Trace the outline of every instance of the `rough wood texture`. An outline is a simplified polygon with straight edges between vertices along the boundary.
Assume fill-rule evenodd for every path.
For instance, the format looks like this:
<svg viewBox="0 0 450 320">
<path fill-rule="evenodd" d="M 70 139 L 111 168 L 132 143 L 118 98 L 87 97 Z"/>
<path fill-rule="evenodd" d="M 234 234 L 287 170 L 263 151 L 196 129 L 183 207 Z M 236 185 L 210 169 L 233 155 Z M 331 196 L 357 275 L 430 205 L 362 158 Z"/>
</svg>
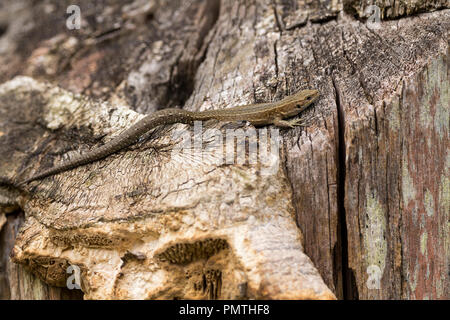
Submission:
<svg viewBox="0 0 450 320">
<path fill-rule="evenodd" d="M 418 0 L 414 1 L 394 0 L 373 0 L 369 1 L 351 0 L 343 0 L 345 10 L 349 13 L 354 14 L 361 18 L 368 18 L 374 14 L 373 6 L 379 7 L 380 19 L 391 19 L 414 14 L 448 8 L 449 4 L 448 0 Z"/>
<path fill-rule="evenodd" d="M 108 139 L 140 117 L 121 105 L 126 105 L 141 113 L 178 105 L 193 111 L 276 99 L 301 88 L 318 88 L 322 93 L 320 101 L 305 115 L 311 126 L 284 132 L 281 169 L 263 178 L 254 166 L 214 166 L 214 153 L 206 153 L 207 163 L 199 164 L 197 156 L 166 157 L 176 141 L 169 138 L 172 132 L 184 126 L 168 127 L 130 149 L 100 162 L 33 184 L 26 193 L 0 186 L 0 200 L 7 213 L 23 209 L 27 218 L 14 247 L 15 260 L 26 264 L 49 283 L 61 285 L 62 275 L 51 261 L 79 263 L 85 275 L 87 297 L 158 298 L 188 297 L 197 298 L 267 297 L 272 298 L 331 297 L 303 252 L 303 247 L 327 285 L 338 298 L 382 299 L 449 299 L 449 124 L 448 69 L 450 17 L 447 1 L 380 1 L 381 28 L 371 29 L 363 22 L 368 18 L 366 1 L 160 1 L 110 2 L 91 7 L 81 0 L 85 19 L 81 31 L 53 28 L 66 23 L 60 14 L 68 5 L 63 1 L 37 3 L 31 8 L 7 2 L 4 18 L 0 15 L 1 83 L 20 73 L 46 80 L 84 96 L 74 96 L 51 85 L 47 87 L 25 78 L 15 78 L 16 90 L 5 90 L 0 98 L 0 176 L 27 175 Z M 162 285 L 150 270 L 171 274 L 173 281 L 164 283 L 168 291 L 158 294 L 157 285 Z M 302 278 L 316 281 L 316 291 L 302 291 Z M 251 266 L 266 277 L 262 282 L 246 270 Z M 131 282 L 145 283 L 145 292 L 134 291 Z M 285 276 L 294 281 L 292 287 L 280 285 Z M 270 258 L 266 253 L 276 248 L 284 253 Z M 295 208 L 297 229 L 291 217 Z M 10 238 L 2 248 L 12 247 Z M 95 97 L 107 102 L 92 102 Z"/>
<path fill-rule="evenodd" d="M 64 288 L 52 286 L 46 283 L 31 273 L 21 264 L 15 264 L 9 259 L 11 250 L 20 227 L 24 219 L 23 214 L 9 214 L 5 219 L 5 226 L 1 228 L 0 236 L 0 241 L 1 245 L 0 250 L 0 300 L 7 300 L 11 299 L 16 300 L 22 299 L 31 300 L 55 300 L 82 299 L 83 293 L 79 290 L 71 290 Z M 51 261 L 52 266 L 56 261 Z"/>
<path fill-rule="evenodd" d="M 96 299 L 189 298 L 210 298 L 333 299 L 334 295 L 326 286 L 309 259 L 303 252 L 301 234 L 295 224 L 291 190 L 278 157 L 269 154 L 262 162 L 254 164 L 218 164 L 218 148 L 214 139 L 203 139 L 203 153 L 193 148 L 183 149 L 179 146 L 184 140 L 172 138 L 174 128 L 187 130 L 185 125 L 179 125 L 137 145 L 138 149 L 114 155 L 105 160 L 81 167 L 27 186 L 25 192 L 16 195 L 16 202 L 21 203 L 27 215 L 27 224 L 22 227 L 11 255 L 14 261 L 26 265 L 48 283 L 57 286 L 65 286 L 69 264 L 77 265 L 82 271 L 84 298 Z M 139 115 L 127 109 L 92 103 L 65 91 L 38 83 L 29 78 L 18 77 L 0 87 L 0 100 L 3 106 L 2 114 L 6 119 L 14 114 L 15 106 L 26 101 L 33 95 L 35 108 L 48 117 L 46 122 L 56 126 L 66 124 L 65 117 L 50 116 L 64 114 L 80 121 L 70 123 L 72 127 L 92 127 L 96 136 L 100 134 L 94 126 L 98 123 L 109 124 L 108 130 L 115 131 L 113 123 L 118 120 L 124 123 Z M 43 135 L 34 145 L 43 145 L 48 138 Z"/>
</svg>

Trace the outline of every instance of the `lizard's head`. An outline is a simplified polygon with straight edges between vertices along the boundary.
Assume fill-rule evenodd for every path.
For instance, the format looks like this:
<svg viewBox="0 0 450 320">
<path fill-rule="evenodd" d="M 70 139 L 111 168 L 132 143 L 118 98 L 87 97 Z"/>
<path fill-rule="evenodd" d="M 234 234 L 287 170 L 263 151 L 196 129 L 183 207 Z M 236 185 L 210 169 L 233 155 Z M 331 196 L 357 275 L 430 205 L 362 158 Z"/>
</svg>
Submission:
<svg viewBox="0 0 450 320">
<path fill-rule="evenodd" d="M 295 100 L 296 104 L 296 108 L 303 110 L 315 101 L 316 101 L 319 96 L 319 94 L 318 90 L 303 90 L 291 96 L 294 103 Z"/>
<path fill-rule="evenodd" d="M 285 117 L 295 116 L 304 110 L 310 105 L 318 99 L 319 95 L 318 90 L 302 90 L 298 92 L 283 99 L 280 104 L 282 107 L 282 112 Z"/>
</svg>

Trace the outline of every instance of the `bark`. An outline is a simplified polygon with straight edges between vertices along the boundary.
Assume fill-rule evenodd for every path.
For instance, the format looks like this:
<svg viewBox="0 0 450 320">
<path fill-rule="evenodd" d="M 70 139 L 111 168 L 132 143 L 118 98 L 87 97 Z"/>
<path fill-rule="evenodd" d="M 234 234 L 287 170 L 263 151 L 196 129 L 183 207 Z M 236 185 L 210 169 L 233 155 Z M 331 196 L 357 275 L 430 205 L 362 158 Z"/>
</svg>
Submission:
<svg viewBox="0 0 450 320">
<path fill-rule="evenodd" d="M 80 293 L 58 288 L 66 286 L 67 268 L 71 263 L 81 268 L 85 298 L 289 298 L 392 299 L 449 299 L 449 120 L 448 71 L 450 12 L 447 1 L 380 1 L 380 22 L 374 21 L 365 1 L 213 1 L 108 1 L 92 5 L 80 0 L 83 22 L 80 30 L 67 30 L 63 14 L 70 2 L 58 1 L 25 5 L 18 1 L 5 2 L 0 19 L 0 91 L 0 177 L 25 177 L 105 142 L 143 116 L 161 108 L 177 106 L 191 110 L 219 109 L 241 104 L 277 100 L 300 89 L 318 88 L 322 98 L 303 115 L 309 126 L 281 132 L 281 162 L 270 159 L 262 165 L 242 164 L 217 165 L 217 153 L 208 139 L 201 153 L 193 146 L 188 155 L 177 149 L 181 141 L 172 134 L 178 130 L 192 130 L 181 124 L 159 129 L 132 147 L 106 159 L 35 183 L 22 190 L 6 183 L 0 186 L 1 298 L 78 298 Z M 204 126 L 225 134 L 226 126 L 215 122 Z"/>
</svg>

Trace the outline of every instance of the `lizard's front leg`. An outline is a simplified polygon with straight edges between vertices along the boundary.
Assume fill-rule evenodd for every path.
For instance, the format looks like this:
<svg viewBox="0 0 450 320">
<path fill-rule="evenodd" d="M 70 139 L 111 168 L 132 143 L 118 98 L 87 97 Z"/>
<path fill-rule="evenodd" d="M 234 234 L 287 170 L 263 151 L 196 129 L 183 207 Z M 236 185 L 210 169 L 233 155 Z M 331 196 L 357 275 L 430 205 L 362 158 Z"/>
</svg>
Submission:
<svg viewBox="0 0 450 320">
<path fill-rule="evenodd" d="M 303 119 L 300 118 L 288 120 L 284 120 L 280 118 L 275 118 L 272 123 L 276 126 L 282 128 L 293 128 L 296 126 L 306 126 L 306 125 Z"/>
</svg>

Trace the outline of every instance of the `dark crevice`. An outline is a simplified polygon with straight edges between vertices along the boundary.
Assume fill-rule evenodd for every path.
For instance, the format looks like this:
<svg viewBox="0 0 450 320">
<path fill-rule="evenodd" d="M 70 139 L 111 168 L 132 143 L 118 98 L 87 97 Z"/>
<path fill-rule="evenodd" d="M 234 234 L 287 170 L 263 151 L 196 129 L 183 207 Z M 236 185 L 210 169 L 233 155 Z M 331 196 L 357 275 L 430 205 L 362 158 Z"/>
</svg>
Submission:
<svg viewBox="0 0 450 320">
<path fill-rule="evenodd" d="M 278 14 L 278 12 L 276 8 L 276 2 L 273 0 L 272 2 L 272 6 L 274 13 L 275 20 L 278 30 L 280 34 L 281 35 L 283 31 L 283 27 L 281 23 L 280 18 Z"/>
<path fill-rule="evenodd" d="M 274 43 L 274 53 L 275 75 L 277 80 L 276 82 L 275 93 L 277 90 L 279 78 L 279 69 L 278 60 L 277 43 L 277 39 Z"/>
<path fill-rule="evenodd" d="M 145 23 L 148 24 L 153 21 L 155 17 L 154 15 L 154 11 L 149 11 L 151 12 L 147 12 L 145 15 Z"/>
<path fill-rule="evenodd" d="M 343 299 L 355 299 L 356 293 L 354 282 L 351 278 L 351 273 L 348 264 L 348 237 L 345 206 L 345 188 L 346 168 L 345 129 L 345 117 L 343 109 L 342 109 L 340 92 L 333 76 L 332 77 L 332 83 L 334 88 L 335 94 L 337 114 L 338 144 L 337 147 L 338 159 L 337 182 L 337 192 L 338 222 L 337 228 L 338 240 L 338 251 L 335 256 L 335 271 L 342 270 L 342 289 Z"/>
<path fill-rule="evenodd" d="M 195 46 L 199 50 L 192 60 L 184 60 L 182 52 L 172 67 L 170 73 L 170 84 L 168 87 L 167 97 L 177 97 L 170 104 L 174 106 L 183 106 L 192 94 L 194 90 L 195 76 L 199 67 L 206 58 L 209 47 L 212 41 L 213 35 L 209 38 L 207 34 L 212 30 L 215 30 L 215 25 L 218 21 L 220 10 L 220 0 L 209 1 L 204 9 L 203 14 L 206 15 L 207 22 L 200 26 L 198 37 L 198 41 Z"/>
<path fill-rule="evenodd" d="M 374 118 L 375 126 L 374 124 L 375 132 L 375 136 L 378 136 L 378 121 L 376 109 L 374 106 Z"/>
<path fill-rule="evenodd" d="M 0 37 L 2 37 L 6 32 L 8 28 L 8 25 L 0 23 Z"/>
<path fill-rule="evenodd" d="M 99 40 L 101 40 L 108 39 L 110 36 L 115 34 L 122 30 L 122 27 L 120 26 L 116 27 L 115 27 L 105 30 L 104 30 L 94 36 L 94 37 L 97 41 L 97 44 Z"/>
<path fill-rule="evenodd" d="M 337 15 L 329 15 L 327 16 L 323 16 L 316 18 L 310 18 L 310 22 L 313 24 L 321 24 L 319 25 L 325 24 L 331 21 L 337 21 L 338 17 Z"/>
</svg>

